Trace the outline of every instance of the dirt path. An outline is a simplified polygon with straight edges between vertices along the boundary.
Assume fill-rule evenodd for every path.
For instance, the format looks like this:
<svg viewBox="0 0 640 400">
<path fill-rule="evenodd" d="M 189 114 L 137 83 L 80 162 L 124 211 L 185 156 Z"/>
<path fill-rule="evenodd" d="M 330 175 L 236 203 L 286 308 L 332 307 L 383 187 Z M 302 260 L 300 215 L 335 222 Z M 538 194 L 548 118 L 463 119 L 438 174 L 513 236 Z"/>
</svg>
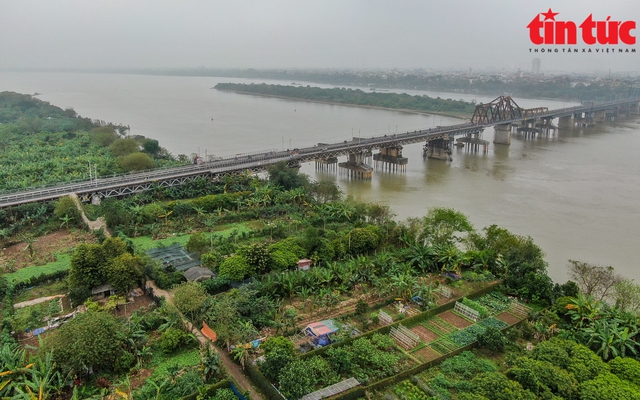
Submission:
<svg viewBox="0 0 640 400">
<path fill-rule="evenodd" d="M 97 218 L 95 222 L 88 219 L 80 202 L 76 193 L 72 193 L 68 195 L 75 203 L 81 215 L 83 221 L 89 228 L 92 231 L 103 229 L 104 232 L 107 237 L 110 237 L 111 235 L 107 228 L 106 223 L 103 217 Z"/>
<path fill-rule="evenodd" d="M 231 360 L 227 352 L 217 347 L 196 328 L 180 313 L 184 323 L 187 327 L 196 337 L 202 346 L 212 346 L 220 356 L 220 359 L 228 372 L 240 386 L 240 389 L 244 392 L 248 391 L 253 400 L 263 400 L 264 398 L 259 391 L 254 388 L 244 374 L 240 366 Z M 147 281 L 147 285 L 153 288 L 154 294 L 157 296 L 163 296 L 167 302 L 173 303 L 173 294 L 157 287 L 153 281 Z"/>
<path fill-rule="evenodd" d="M 45 302 L 52 300 L 56 298 L 61 298 L 66 296 L 62 294 L 60 295 L 56 295 L 44 297 L 39 298 L 27 301 L 14 304 L 13 308 L 21 308 Z"/>
</svg>

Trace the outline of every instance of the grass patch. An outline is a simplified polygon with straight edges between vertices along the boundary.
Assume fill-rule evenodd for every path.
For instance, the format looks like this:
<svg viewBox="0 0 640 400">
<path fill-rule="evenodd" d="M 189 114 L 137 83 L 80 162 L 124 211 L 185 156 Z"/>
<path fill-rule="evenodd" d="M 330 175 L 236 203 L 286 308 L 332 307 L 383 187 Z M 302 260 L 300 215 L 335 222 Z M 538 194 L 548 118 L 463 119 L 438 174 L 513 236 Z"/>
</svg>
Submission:
<svg viewBox="0 0 640 400">
<path fill-rule="evenodd" d="M 14 283 L 21 282 L 44 273 L 49 274 L 55 272 L 66 270 L 69 270 L 71 266 L 70 262 L 71 258 L 71 254 L 64 254 L 58 253 L 56 256 L 56 261 L 40 266 L 32 266 L 20 269 L 14 272 L 5 274 L 5 277 L 10 281 Z"/>
<path fill-rule="evenodd" d="M 142 236 L 130 239 L 138 252 L 143 252 L 152 248 L 165 247 L 175 244 L 180 244 L 184 246 L 188 242 L 191 235 L 189 234 L 180 234 L 168 238 L 155 240 L 148 236 Z M 207 239 L 210 239 L 211 235 L 227 238 L 235 232 L 240 235 L 244 232 L 248 233 L 252 230 L 244 224 L 246 223 L 236 223 L 232 224 L 226 224 L 215 227 L 213 233 L 203 232 Z"/>
<path fill-rule="evenodd" d="M 17 303 L 27 301 L 38 298 L 67 293 L 68 289 L 67 284 L 64 279 L 59 281 L 53 282 L 35 287 L 29 290 L 24 290 L 14 297 L 14 303 Z"/>
<path fill-rule="evenodd" d="M 155 381 L 160 381 L 163 377 L 168 375 L 168 370 L 167 368 L 173 365 L 177 365 L 181 368 L 198 365 L 200 362 L 200 355 L 198 349 L 187 349 L 173 355 L 162 355 L 162 357 L 158 357 L 158 364 L 154 367 L 154 371 L 149 378 Z M 158 349 L 157 353 L 161 353 Z"/>
</svg>

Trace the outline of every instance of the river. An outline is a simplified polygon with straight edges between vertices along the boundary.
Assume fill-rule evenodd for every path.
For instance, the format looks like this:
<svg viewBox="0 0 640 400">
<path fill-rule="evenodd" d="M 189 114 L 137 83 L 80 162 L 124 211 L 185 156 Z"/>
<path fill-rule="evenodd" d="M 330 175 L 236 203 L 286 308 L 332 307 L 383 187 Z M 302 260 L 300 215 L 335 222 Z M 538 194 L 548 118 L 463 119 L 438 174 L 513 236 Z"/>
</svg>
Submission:
<svg viewBox="0 0 640 400">
<path fill-rule="evenodd" d="M 567 260 L 574 259 L 612 266 L 626 277 L 640 280 L 640 273 L 633 252 L 640 237 L 640 119 L 636 116 L 619 122 L 611 122 L 594 127 L 563 130 L 554 136 L 528 140 L 514 133 L 510 146 L 491 144 L 487 154 L 474 154 L 455 148 L 452 162 L 422 159 L 422 144 L 404 146 L 404 156 L 410 159 L 405 173 L 374 172 L 372 181 L 353 181 L 343 174 L 316 173 L 313 164 L 303 166 L 302 171 L 317 179 L 334 180 L 346 194 L 363 201 L 388 204 L 399 219 L 424 216 L 431 207 L 452 207 L 466 214 L 477 229 L 492 224 L 500 225 L 518 234 L 531 236 L 547 255 L 550 276 L 561 283 L 567 280 Z M 41 99 L 63 108 L 72 107 L 82 116 L 131 126 L 131 134 L 155 138 L 173 154 L 229 155 L 260 150 L 302 147 L 322 142 L 337 142 L 360 136 L 366 137 L 459 123 L 455 118 L 268 98 L 211 90 L 219 82 L 248 82 L 252 80 L 204 77 L 179 77 L 76 73 L 24 73 L 0 71 L 0 89 L 31 94 L 38 92 Z M 566 107 L 573 103 L 546 100 L 515 99 L 521 107 L 547 106 L 551 109 Z M 415 94 L 488 102 L 493 98 L 484 96 L 411 91 Z M 484 131 L 484 139 L 493 141 L 493 129 Z M 257 82 L 282 83 L 268 80 L 253 80 Z"/>
</svg>

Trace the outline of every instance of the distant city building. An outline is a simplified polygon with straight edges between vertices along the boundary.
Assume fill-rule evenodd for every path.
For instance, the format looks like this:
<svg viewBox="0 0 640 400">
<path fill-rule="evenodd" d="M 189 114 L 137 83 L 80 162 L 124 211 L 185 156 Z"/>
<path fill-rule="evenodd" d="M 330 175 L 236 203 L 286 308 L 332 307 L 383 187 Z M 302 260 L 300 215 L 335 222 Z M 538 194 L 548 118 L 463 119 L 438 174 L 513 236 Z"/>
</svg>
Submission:
<svg viewBox="0 0 640 400">
<path fill-rule="evenodd" d="M 536 75 L 540 74 L 541 61 L 540 58 L 534 58 L 532 61 L 532 73 Z"/>
</svg>

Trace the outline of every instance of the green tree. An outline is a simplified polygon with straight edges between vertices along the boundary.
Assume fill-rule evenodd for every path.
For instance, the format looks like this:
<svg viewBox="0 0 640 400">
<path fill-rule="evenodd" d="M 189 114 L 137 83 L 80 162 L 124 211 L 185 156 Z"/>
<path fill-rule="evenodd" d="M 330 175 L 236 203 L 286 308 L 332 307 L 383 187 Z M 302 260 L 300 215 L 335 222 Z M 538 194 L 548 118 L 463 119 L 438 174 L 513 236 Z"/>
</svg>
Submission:
<svg viewBox="0 0 640 400">
<path fill-rule="evenodd" d="M 449 246 L 462 239 L 455 233 L 468 233 L 473 231 L 473 227 L 465 215 L 450 208 L 434 208 L 429 210 L 428 214 L 423 218 L 423 222 L 421 238 L 426 243 L 432 245 Z"/>
<path fill-rule="evenodd" d="M 194 252 L 200 255 L 205 252 L 209 245 L 209 243 L 206 237 L 203 233 L 193 233 L 189 238 L 189 240 L 186 245 L 186 249 L 190 252 Z"/>
<path fill-rule="evenodd" d="M 246 260 L 242 255 L 237 254 L 227 258 L 220 264 L 219 271 L 220 276 L 236 281 L 242 281 L 245 277 L 253 275 L 253 270 Z"/>
<path fill-rule="evenodd" d="M 52 351 L 55 362 L 65 371 L 72 371 L 78 374 L 84 374 L 94 372 L 98 370 L 112 371 L 115 363 L 122 351 L 124 335 L 122 327 L 111 314 L 104 312 L 93 312 L 89 311 L 78 315 L 46 337 L 41 351 Z"/>
<path fill-rule="evenodd" d="M 279 186 L 285 190 L 289 190 L 309 185 L 309 180 L 308 175 L 300 174 L 297 168 L 290 168 L 285 162 L 281 162 L 268 167 L 269 182 L 275 186 Z"/>
<path fill-rule="evenodd" d="M 141 257 L 132 255 L 128 253 L 124 253 L 112 260 L 107 267 L 107 278 L 116 293 L 121 295 L 125 295 L 134 288 L 139 286 L 144 276 L 145 262 Z"/>
<path fill-rule="evenodd" d="M 494 352 L 502 352 L 507 344 L 507 340 L 504 335 L 500 330 L 493 327 L 487 327 L 485 331 L 481 333 L 477 336 L 478 346 L 486 348 Z"/>
<path fill-rule="evenodd" d="M 174 287 L 173 291 L 174 297 L 173 301 L 176 307 L 183 313 L 189 316 L 190 320 L 194 323 L 198 323 L 197 318 L 208 296 L 205 290 L 201 284 L 197 282 L 186 282 Z"/>
<path fill-rule="evenodd" d="M 62 219 L 67 219 L 67 227 L 69 226 L 68 222 L 73 221 L 77 223 L 82 220 L 80 213 L 74 200 L 69 196 L 63 196 L 58 199 L 55 203 L 54 214 L 55 218 L 61 221 L 65 221 Z"/>
<path fill-rule="evenodd" d="M 157 140 L 151 139 L 147 139 L 143 141 L 142 145 L 145 152 L 153 156 L 155 156 L 160 150 L 159 142 Z"/>
<path fill-rule="evenodd" d="M 138 152 L 140 147 L 138 143 L 135 139 L 131 138 L 127 138 L 125 139 L 120 139 L 113 141 L 109 147 L 110 151 L 117 157 L 125 156 L 135 152 Z"/>
<path fill-rule="evenodd" d="M 119 159 L 119 163 L 122 168 L 126 171 L 137 171 L 149 169 L 154 168 L 155 164 L 153 160 L 146 153 L 137 152 L 126 155 Z"/>
</svg>

